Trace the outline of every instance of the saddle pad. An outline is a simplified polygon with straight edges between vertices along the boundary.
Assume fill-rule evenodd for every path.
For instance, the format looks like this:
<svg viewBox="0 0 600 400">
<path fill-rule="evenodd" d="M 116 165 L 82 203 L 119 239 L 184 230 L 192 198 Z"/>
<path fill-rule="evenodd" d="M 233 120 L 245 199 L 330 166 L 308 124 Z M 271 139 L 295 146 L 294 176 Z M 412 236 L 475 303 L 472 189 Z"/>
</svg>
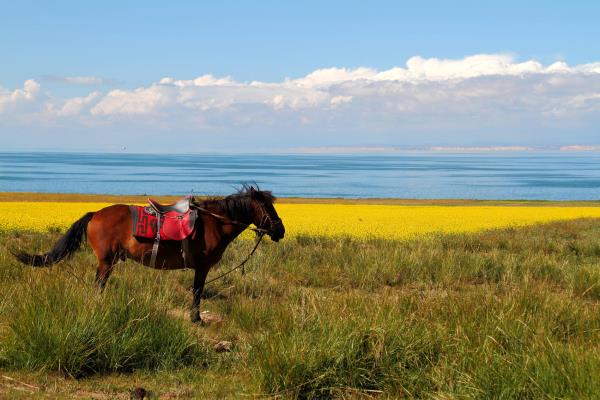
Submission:
<svg viewBox="0 0 600 400">
<path fill-rule="evenodd" d="M 160 228 L 160 240 L 173 240 L 180 241 L 190 236 L 194 230 L 194 226 L 197 214 L 195 210 L 190 210 L 182 215 L 175 212 L 169 212 L 164 214 L 161 219 Z M 130 209 L 132 217 L 132 232 L 133 236 L 155 239 L 156 235 L 158 218 L 156 211 L 150 207 L 146 206 L 135 206 L 131 205 Z"/>
</svg>

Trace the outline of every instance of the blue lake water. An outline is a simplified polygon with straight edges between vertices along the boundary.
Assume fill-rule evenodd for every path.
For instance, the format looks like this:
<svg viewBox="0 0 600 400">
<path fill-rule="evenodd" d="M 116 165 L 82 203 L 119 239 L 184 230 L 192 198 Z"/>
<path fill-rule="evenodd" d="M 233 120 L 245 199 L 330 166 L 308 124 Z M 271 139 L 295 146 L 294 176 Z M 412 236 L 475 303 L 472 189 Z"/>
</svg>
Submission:
<svg viewBox="0 0 600 400">
<path fill-rule="evenodd" d="M 218 195 L 231 193 L 242 183 L 255 183 L 279 196 L 363 198 L 423 198 L 587 200 L 600 199 L 600 153 L 586 152 L 571 153 L 561 152 L 519 153 L 452 154 L 446 153 L 405 153 L 381 155 L 188 155 L 49 153 L 0 153 L 0 191 L 125 194 L 195 194 Z"/>
</svg>

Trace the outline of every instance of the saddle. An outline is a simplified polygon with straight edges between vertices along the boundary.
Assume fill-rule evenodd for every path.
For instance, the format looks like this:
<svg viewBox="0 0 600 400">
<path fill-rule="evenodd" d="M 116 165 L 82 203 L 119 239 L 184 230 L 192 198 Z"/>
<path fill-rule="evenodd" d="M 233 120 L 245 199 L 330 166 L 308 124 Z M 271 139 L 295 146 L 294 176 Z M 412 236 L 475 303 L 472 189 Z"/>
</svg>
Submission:
<svg viewBox="0 0 600 400">
<path fill-rule="evenodd" d="M 169 213 L 170 212 L 174 212 L 178 214 L 184 214 L 189 211 L 191 198 L 190 197 L 186 197 L 182 199 L 173 204 L 167 205 L 163 205 L 159 203 L 155 200 L 150 198 L 148 200 L 150 204 L 155 210 L 161 214 Z"/>
<path fill-rule="evenodd" d="M 191 201 L 191 197 L 186 197 L 170 205 L 163 205 L 152 199 L 149 199 L 149 206 L 130 206 L 133 221 L 132 232 L 133 236 L 154 239 L 150 266 L 154 268 L 160 240 L 181 241 L 184 268 L 186 265 L 186 255 L 188 252 L 188 240 L 194 233 L 194 228 L 197 217 L 197 211 L 190 208 Z"/>
</svg>

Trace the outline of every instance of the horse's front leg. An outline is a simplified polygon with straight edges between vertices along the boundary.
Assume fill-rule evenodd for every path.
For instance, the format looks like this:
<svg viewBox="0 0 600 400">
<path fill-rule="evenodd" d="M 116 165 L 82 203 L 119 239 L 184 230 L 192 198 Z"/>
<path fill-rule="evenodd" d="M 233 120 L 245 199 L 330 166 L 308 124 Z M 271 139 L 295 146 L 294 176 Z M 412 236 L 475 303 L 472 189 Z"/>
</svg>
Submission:
<svg viewBox="0 0 600 400">
<path fill-rule="evenodd" d="M 192 307 L 191 312 L 191 322 L 202 324 L 202 320 L 200 316 L 200 309 L 199 307 L 200 303 L 201 295 L 203 291 L 207 275 L 210 268 L 206 266 L 198 266 L 195 270 L 194 282 L 193 295 Z"/>
</svg>

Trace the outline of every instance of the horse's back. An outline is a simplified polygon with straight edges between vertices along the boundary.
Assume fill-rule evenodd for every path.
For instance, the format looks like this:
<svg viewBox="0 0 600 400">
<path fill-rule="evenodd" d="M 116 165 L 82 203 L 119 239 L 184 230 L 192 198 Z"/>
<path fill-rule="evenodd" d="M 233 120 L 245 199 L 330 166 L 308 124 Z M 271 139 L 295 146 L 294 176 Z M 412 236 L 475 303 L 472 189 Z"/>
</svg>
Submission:
<svg viewBox="0 0 600 400">
<path fill-rule="evenodd" d="M 117 240 L 123 242 L 127 241 L 131 235 L 132 229 L 132 221 L 130 209 L 128 205 L 120 204 L 115 204 L 96 211 L 88 226 L 88 237 L 90 242 L 111 240 L 112 241 Z"/>
<path fill-rule="evenodd" d="M 110 223 L 118 223 L 131 222 L 131 213 L 129 205 L 121 204 L 113 204 L 102 209 L 96 212 L 92 221 L 97 220 L 103 221 L 107 221 Z"/>
</svg>

